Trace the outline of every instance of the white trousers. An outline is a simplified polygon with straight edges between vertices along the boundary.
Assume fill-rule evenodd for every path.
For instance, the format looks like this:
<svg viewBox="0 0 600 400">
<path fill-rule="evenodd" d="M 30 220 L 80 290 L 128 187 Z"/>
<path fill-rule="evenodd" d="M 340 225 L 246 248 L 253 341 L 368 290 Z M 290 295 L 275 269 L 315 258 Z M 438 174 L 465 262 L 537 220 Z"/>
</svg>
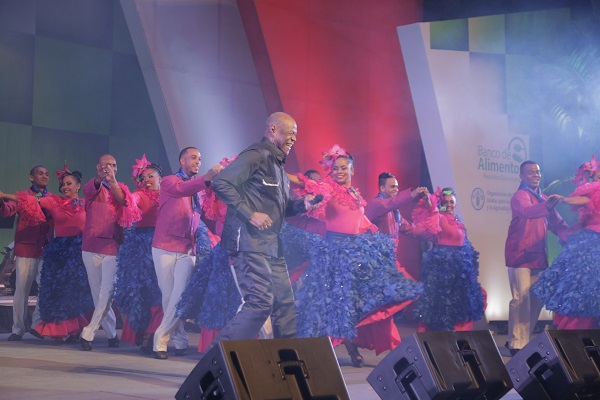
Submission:
<svg viewBox="0 0 600 400">
<path fill-rule="evenodd" d="M 532 291 L 532 286 L 538 281 L 539 275 L 544 269 L 517 268 L 508 268 L 508 274 L 512 295 L 512 299 L 509 304 L 508 337 L 508 347 L 514 349 L 522 349 L 529 341 L 538 320 L 542 307 L 542 303 Z"/>
<path fill-rule="evenodd" d="M 184 322 L 176 316 L 176 306 L 189 280 L 193 270 L 195 262 L 195 256 L 188 254 L 167 251 L 152 247 L 152 254 L 159 287 L 162 293 L 163 318 L 154 335 L 153 351 L 167 351 L 167 344 L 171 339 L 177 349 L 184 349 L 188 347 L 188 335 L 184 328 Z"/>
<path fill-rule="evenodd" d="M 88 341 L 93 341 L 96 332 L 101 325 L 106 333 L 108 340 L 117 337 L 116 326 L 116 317 L 111 307 L 117 268 L 116 256 L 82 251 L 82 257 L 86 270 L 95 308 L 90 322 L 83 330 L 81 334 L 82 338 Z"/>
<path fill-rule="evenodd" d="M 12 333 L 22 336 L 30 330 L 25 327 L 25 321 L 27 320 L 28 312 L 29 293 L 34 280 L 40 285 L 40 276 L 42 265 L 42 258 L 30 258 L 17 256 L 15 260 L 16 279 L 14 295 L 13 310 L 13 320 Z M 41 321 L 38 302 L 36 300 L 36 305 L 32 317 L 31 328 L 34 328 L 43 321 Z"/>
</svg>

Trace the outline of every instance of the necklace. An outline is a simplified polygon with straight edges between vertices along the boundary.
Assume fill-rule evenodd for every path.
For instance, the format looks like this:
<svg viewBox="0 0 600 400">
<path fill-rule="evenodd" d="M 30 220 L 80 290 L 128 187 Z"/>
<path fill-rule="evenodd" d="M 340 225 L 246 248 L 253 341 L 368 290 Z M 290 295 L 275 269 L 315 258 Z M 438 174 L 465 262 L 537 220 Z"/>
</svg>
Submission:
<svg viewBox="0 0 600 400">
<path fill-rule="evenodd" d="M 355 188 L 351 187 L 350 186 L 347 190 L 347 191 L 354 199 L 359 206 L 361 203 L 361 198 L 359 194 Z"/>
</svg>

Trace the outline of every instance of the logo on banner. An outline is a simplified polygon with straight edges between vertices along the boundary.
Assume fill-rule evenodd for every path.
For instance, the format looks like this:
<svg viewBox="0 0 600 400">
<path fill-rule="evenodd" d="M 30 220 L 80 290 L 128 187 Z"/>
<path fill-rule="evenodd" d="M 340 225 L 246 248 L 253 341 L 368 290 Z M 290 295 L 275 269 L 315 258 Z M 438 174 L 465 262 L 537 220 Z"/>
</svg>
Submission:
<svg viewBox="0 0 600 400">
<path fill-rule="evenodd" d="M 484 191 L 480 188 L 477 187 L 472 191 L 471 196 L 471 203 L 474 209 L 476 210 L 480 210 L 484 207 L 485 203 L 485 195 Z"/>
<path fill-rule="evenodd" d="M 471 205 L 476 210 L 483 210 L 487 212 L 510 212 L 510 199 L 515 187 L 520 183 L 519 171 L 521 163 L 529 158 L 527 140 L 518 136 L 512 136 L 508 141 L 498 140 L 487 145 L 479 144 L 477 148 L 477 170 L 485 182 L 478 182 L 479 186 L 473 189 L 471 195 Z"/>
<path fill-rule="evenodd" d="M 527 148 L 524 140 L 518 137 L 513 137 L 506 147 L 487 147 L 480 144 L 477 150 L 478 159 L 477 170 L 484 172 L 484 177 L 488 179 L 517 179 L 519 174 L 519 169 L 520 165 L 523 161 L 527 160 L 528 154 Z"/>
<path fill-rule="evenodd" d="M 509 143 L 508 150 L 511 154 L 513 160 L 520 164 L 528 159 L 527 150 L 526 146 L 523 140 L 518 137 L 514 137 Z"/>
</svg>

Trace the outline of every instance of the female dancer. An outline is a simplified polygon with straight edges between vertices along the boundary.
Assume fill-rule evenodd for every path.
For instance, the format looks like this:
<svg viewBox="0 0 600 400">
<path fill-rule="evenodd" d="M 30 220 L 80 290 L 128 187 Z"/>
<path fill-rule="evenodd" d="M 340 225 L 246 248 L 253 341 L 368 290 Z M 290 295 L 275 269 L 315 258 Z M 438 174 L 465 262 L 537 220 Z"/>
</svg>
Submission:
<svg viewBox="0 0 600 400">
<path fill-rule="evenodd" d="M 64 170 L 57 171 L 59 183 L 59 191 L 63 196 L 36 197 L 23 195 L 19 193 L 15 196 L 6 195 L 2 197 L 12 198 L 31 211 L 22 215 L 30 215 L 32 219 L 26 222 L 35 225 L 46 219 L 43 210 L 51 215 L 54 222 L 55 239 L 44 247 L 43 264 L 40 280 L 39 308 L 42 322 L 34 328 L 40 335 L 55 338 L 59 343 L 64 337 L 68 343 L 77 343 L 80 331 L 89 323 L 83 314 L 92 311 L 94 307 L 85 267 L 81 255 L 81 239 L 86 217 L 83 201 L 78 197 L 82 174 L 78 171 L 70 172 L 65 164 Z"/>
<path fill-rule="evenodd" d="M 298 337 L 330 336 L 334 345 L 345 343 L 354 366 L 359 367 L 365 363 L 356 346 L 376 350 L 376 354 L 393 348 L 400 343 L 400 337 L 393 320 L 393 315 L 407 306 L 423 291 L 419 283 L 408 279 L 397 270 L 394 245 L 390 238 L 376 232 L 377 228 L 364 215 L 365 201 L 351 182 L 354 171 L 354 158 L 344 149 L 336 145 L 325 154 L 322 163 L 328 175 L 321 181 L 313 181 L 297 175 L 291 176 L 293 182 L 301 188 L 297 190 L 300 195 L 323 195 L 322 206 L 312 212 L 313 216 L 325 220 L 327 233 L 310 251 L 310 264 L 303 277 L 303 282 L 296 294 Z"/>
<path fill-rule="evenodd" d="M 533 286 L 533 291 L 541 300 L 547 309 L 555 312 L 555 323 L 559 329 L 596 329 L 600 315 L 600 294 L 598 287 L 600 280 L 600 171 L 598 167 L 600 163 L 592 155 L 592 160 L 583 164 L 578 170 L 574 181 L 578 186 L 570 196 L 563 199 L 564 203 L 575 206 L 579 213 L 579 224 L 573 228 L 574 233 L 568 235 L 561 252 L 547 269 L 540 274 L 539 281 Z"/>
<path fill-rule="evenodd" d="M 424 294 L 417 300 L 415 311 L 422 319 L 427 330 L 455 331 L 472 330 L 474 323 L 484 315 L 484 298 L 481 287 L 477 279 L 479 271 L 478 253 L 473 247 L 467 237 L 465 228 L 455 213 L 456 199 L 454 190 L 450 188 L 439 189 L 430 198 L 422 199 L 413 211 L 413 220 L 418 232 L 418 237 L 433 242 L 434 247 L 425 253 L 421 267 L 421 281 L 424 286 Z"/>
<path fill-rule="evenodd" d="M 152 337 L 162 318 L 161 293 L 158 284 L 151 252 L 151 245 L 158 213 L 160 183 L 162 178 L 162 172 L 160 166 L 149 162 L 145 154 L 132 166 L 133 178 L 138 188 L 131 194 L 133 202 L 127 206 L 139 208 L 142 217 L 134 226 L 124 230 L 124 243 L 120 246 L 117 258 L 118 262 L 115 289 L 115 300 L 121 311 L 126 315 L 121 340 L 140 346 L 141 351 L 145 354 L 152 354 Z"/>
</svg>

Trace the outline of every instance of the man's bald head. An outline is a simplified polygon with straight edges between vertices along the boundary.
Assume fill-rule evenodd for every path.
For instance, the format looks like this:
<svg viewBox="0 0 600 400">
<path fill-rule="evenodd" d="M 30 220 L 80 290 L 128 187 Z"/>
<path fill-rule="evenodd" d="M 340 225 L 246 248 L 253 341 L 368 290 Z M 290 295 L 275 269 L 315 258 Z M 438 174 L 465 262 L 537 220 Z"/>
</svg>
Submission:
<svg viewBox="0 0 600 400">
<path fill-rule="evenodd" d="M 99 157 L 97 167 L 96 167 L 98 171 L 105 170 L 107 166 L 111 165 L 115 174 L 117 171 L 117 163 L 115 157 L 110 154 L 103 154 L 103 155 Z"/>
<path fill-rule="evenodd" d="M 287 155 L 291 149 L 296 140 L 298 130 L 296 122 L 290 115 L 282 112 L 277 112 L 272 114 L 267 118 L 266 125 L 265 137 L 280 149 Z"/>
</svg>

